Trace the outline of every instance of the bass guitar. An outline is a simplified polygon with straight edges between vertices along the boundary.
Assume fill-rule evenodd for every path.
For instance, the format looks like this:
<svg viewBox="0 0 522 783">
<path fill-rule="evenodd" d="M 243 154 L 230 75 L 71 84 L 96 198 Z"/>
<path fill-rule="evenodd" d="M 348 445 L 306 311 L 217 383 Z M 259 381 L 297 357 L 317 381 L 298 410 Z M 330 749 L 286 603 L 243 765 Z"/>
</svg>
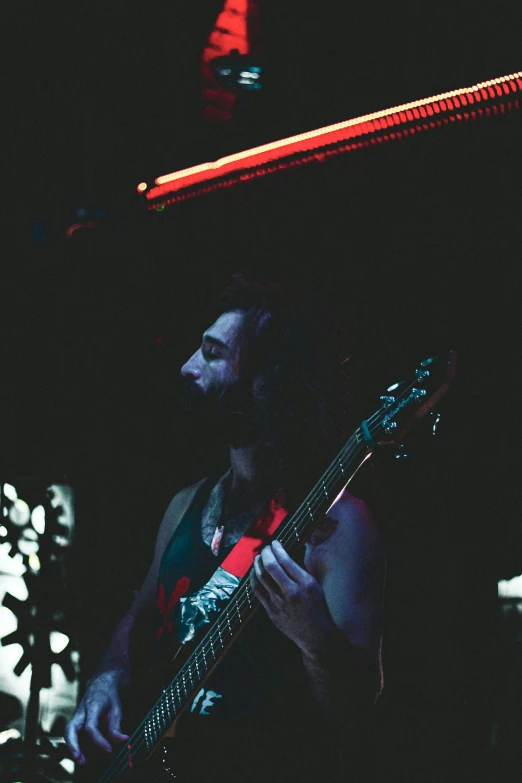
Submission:
<svg viewBox="0 0 522 783">
<path fill-rule="evenodd" d="M 431 358 L 421 362 L 410 381 L 392 385 L 380 399 L 380 405 L 373 415 L 362 422 L 345 444 L 294 513 L 285 518 L 274 535 L 290 554 L 295 553 L 311 534 L 315 525 L 325 514 L 352 480 L 363 464 L 380 448 L 395 449 L 398 455 L 409 434 L 418 423 L 430 414 L 436 414 L 436 407 L 456 377 L 457 354 L 452 350 L 448 356 Z M 98 783 L 112 783 L 124 778 L 150 780 L 151 774 L 144 772 L 152 755 L 161 765 L 170 738 L 174 736 L 175 726 L 208 677 L 234 643 L 260 605 L 252 591 L 248 572 L 202 637 L 191 643 L 186 652 L 184 661 L 170 683 L 163 688 L 161 695 L 101 777 Z"/>
</svg>

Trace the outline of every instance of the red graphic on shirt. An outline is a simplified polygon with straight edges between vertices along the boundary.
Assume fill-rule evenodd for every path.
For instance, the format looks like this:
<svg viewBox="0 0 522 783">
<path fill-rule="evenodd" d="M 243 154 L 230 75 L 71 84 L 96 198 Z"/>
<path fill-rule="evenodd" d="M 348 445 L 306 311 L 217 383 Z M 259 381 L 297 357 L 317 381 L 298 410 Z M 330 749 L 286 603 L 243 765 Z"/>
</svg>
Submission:
<svg viewBox="0 0 522 783">
<path fill-rule="evenodd" d="M 190 584 L 190 579 L 187 577 L 181 577 L 173 589 L 169 599 L 166 602 L 166 594 L 164 584 L 160 583 L 158 591 L 158 600 L 157 605 L 162 618 L 162 623 L 157 632 L 157 638 L 161 638 L 162 635 L 171 631 L 173 626 L 169 618 L 172 610 L 182 596 L 188 591 Z"/>
</svg>

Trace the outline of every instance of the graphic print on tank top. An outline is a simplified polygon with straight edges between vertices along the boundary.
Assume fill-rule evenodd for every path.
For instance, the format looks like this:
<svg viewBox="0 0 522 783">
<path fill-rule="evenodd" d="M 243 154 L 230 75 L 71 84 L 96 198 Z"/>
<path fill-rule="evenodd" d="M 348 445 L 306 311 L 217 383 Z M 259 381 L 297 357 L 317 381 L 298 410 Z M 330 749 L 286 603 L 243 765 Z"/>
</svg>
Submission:
<svg viewBox="0 0 522 783">
<path fill-rule="evenodd" d="M 160 567 L 158 591 L 158 623 L 156 637 L 156 664 L 166 673 L 179 644 L 180 638 L 190 637 L 194 628 L 190 628 L 191 613 L 194 603 L 190 599 L 195 597 L 197 605 L 199 596 L 213 600 L 212 578 L 217 571 L 226 574 L 220 566 L 233 549 L 233 545 L 223 546 L 217 558 L 202 540 L 201 530 L 202 516 L 210 496 L 216 486 L 216 478 L 206 480 L 198 490 L 190 506 L 165 550 Z M 279 690 L 278 678 L 286 652 L 294 660 L 299 657 L 297 648 L 277 631 L 266 617 L 258 612 L 247 629 L 235 642 L 231 649 L 196 695 L 187 712 L 187 716 L 217 716 L 227 720 L 253 717 L 261 712 L 273 693 Z M 260 510 L 254 509 L 249 521 L 254 522 Z M 230 585 L 236 585 L 238 580 L 231 575 Z M 267 526 L 271 520 L 265 516 Z M 186 616 L 182 623 L 183 609 Z"/>
<path fill-rule="evenodd" d="M 249 770 L 248 777 L 258 781 L 253 772 L 259 772 L 261 781 L 269 778 L 269 770 L 263 767 L 265 756 L 259 757 L 260 749 L 270 747 L 284 765 L 284 782 L 292 783 L 306 779 L 302 776 L 316 765 L 320 766 L 319 780 L 323 780 L 327 761 L 317 749 L 317 737 L 322 729 L 298 647 L 275 628 L 265 611 L 260 609 L 217 667 L 201 686 L 176 727 L 175 750 L 176 765 L 188 771 L 187 780 L 234 781 L 244 780 L 244 770 Z M 203 541 L 201 531 L 203 513 L 217 477 L 202 484 L 165 550 L 160 567 L 156 643 L 156 662 L 168 676 L 165 681 L 171 680 L 177 670 L 172 658 L 179 646 L 180 600 L 196 593 L 205 585 L 233 548 L 225 545 L 217 558 Z M 232 735 L 235 741 L 232 756 L 230 742 Z M 256 758 L 254 771 L 251 765 Z"/>
</svg>

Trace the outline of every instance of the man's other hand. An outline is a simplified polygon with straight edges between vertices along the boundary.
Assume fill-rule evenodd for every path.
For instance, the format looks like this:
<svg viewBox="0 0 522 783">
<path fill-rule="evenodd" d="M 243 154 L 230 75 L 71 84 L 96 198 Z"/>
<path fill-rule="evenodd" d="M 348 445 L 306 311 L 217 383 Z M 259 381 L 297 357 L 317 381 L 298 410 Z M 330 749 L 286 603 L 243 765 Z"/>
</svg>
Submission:
<svg viewBox="0 0 522 783">
<path fill-rule="evenodd" d="M 106 672 L 90 680 L 85 693 L 73 717 L 65 729 L 65 739 L 71 755 L 75 762 L 80 765 L 84 765 L 87 759 L 80 746 L 79 737 L 80 733 L 86 734 L 95 745 L 108 753 L 112 753 L 112 747 L 109 740 L 117 743 L 121 743 L 129 739 L 128 735 L 122 733 L 120 725 L 122 711 L 117 689 L 117 676 L 111 672 Z M 106 737 L 102 732 L 103 727 Z"/>
<path fill-rule="evenodd" d="M 265 547 L 255 560 L 251 575 L 251 585 L 254 593 L 266 610 L 271 620 L 279 630 L 298 645 L 302 651 L 311 654 L 322 646 L 329 633 L 334 627 L 325 599 L 322 587 L 317 580 L 293 560 L 277 540 Z"/>
</svg>

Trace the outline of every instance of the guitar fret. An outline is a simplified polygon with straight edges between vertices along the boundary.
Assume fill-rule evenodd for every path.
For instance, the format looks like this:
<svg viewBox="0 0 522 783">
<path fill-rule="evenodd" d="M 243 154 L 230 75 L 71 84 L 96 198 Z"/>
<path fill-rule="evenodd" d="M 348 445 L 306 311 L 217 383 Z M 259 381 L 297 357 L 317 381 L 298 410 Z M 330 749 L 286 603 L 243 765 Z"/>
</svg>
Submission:
<svg viewBox="0 0 522 783">
<path fill-rule="evenodd" d="M 238 599 L 237 594 L 235 597 L 236 609 L 240 624 L 241 623 L 242 623 L 241 611 L 238 603 Z"/>
<path fill-rule="evenodd" d="M 159 739 L 159 724 L 157 716 L 155 711 L 153 711 L 153 724 L 152 726 L 155 740 Z"/>
<path fill-rule="evenodd" d="M 165 725 L 167 718 L 166 720 L 165 713 L 165 706 L 161 700 L 160 704 L 161 712 L 161 721 L 160 725 L 162 729 Z"/>
<path fill-rule="evenodd" d="M 144 729 L 145 735 L 145 742 L 148 750 L 151 750 L 153 745 L 150 728 L 148 721 L 147 722 L 146 720 Z"/>
</svg>

